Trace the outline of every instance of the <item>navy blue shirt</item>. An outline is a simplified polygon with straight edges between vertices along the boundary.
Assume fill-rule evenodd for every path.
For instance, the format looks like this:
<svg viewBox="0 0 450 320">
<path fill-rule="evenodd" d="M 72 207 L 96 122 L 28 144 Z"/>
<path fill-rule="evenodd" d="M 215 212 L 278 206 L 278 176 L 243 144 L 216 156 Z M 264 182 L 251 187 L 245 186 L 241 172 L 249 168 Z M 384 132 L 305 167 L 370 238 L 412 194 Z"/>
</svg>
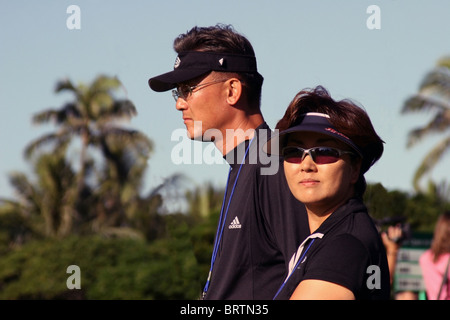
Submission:
<svg viewBox="0 0 450 320">
<path fill-rule="evenodd" d="M 385 250 L 378 232 L 362 201 L 357 199 L 350 199 L 347 203 L 339 208 L 328 217 L 321 225 L 305 242 L 302 252 L 298 254 L 298 264 L 294 266 L 293 270 L 276 299 L 289 299 L 300 282 L 307 279 L 322 280 L 338 284 L 352 291 L 357 300 L 377 300 L 390 298 L 390 275 Z"/>
<path fill-rule="evenodd" d="M 275 156 L 271 159 L 278 162 L 278 169 L 274 175 L 263 175 L 261 170 L 270 166 L 261 160 L 262 146 L 267 141 L 266 136 L 270 136 L 271 131 L 265 122 L 256 129 L 255 136 L 251 143 L 245 163 L 241 167 L 242 153 L 236 152 L 237 149 L 244 150 L 249 144 L 248 140 L 244 142 L 233 151 L 238 157 L 225 157 L 230 164 L 231 169 L 226 194 L 224 212 L 240 169 L 241 169 L 231 200 L 211 277 L 210 285 L 204 299 L 273 299 L 281 284 L 288 274 L 288 268 L 289 260 L 303 239 L 310 234 L 305 206 L 296 200 L 290 191 L 284 174 L 282 161 Z"/>
</svg>

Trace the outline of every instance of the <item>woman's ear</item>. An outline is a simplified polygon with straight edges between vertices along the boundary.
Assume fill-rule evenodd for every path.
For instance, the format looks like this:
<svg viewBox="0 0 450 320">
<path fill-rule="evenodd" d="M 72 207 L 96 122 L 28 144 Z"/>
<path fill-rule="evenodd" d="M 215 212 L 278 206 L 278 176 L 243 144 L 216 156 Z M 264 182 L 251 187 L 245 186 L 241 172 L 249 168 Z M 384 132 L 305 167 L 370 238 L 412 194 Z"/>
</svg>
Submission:
<svg viewBox="0 0 450 320">
<path fill-rule="evenodd" d="M 229 105 L 236 105 L 240 98 L 241 98 L 242 92 L 242 84 L 240 80 L 236 78 L 231 78 L 226 82 L 227 86 L 227 101 Z"/>
</svg>

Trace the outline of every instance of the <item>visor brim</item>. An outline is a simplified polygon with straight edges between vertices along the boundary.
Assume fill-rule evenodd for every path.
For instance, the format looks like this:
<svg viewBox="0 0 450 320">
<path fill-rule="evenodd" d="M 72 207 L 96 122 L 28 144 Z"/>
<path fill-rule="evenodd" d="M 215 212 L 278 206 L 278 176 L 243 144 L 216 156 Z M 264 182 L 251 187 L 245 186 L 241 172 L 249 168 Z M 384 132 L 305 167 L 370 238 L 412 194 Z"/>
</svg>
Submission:
<svg viewBox="0 0 450 320">
<path fill-rule="evenodd" d="M 179 84 L 196 78 L 207 73 L 211 72 L 211 70 L 197 69 L 193 69 L 177 70 L 178 69 L 171 71 L 149 79 L 148 83 L 151 89 L 157 92 L 162 92 L 170 90 L 175 88 Z"/>
</svg>

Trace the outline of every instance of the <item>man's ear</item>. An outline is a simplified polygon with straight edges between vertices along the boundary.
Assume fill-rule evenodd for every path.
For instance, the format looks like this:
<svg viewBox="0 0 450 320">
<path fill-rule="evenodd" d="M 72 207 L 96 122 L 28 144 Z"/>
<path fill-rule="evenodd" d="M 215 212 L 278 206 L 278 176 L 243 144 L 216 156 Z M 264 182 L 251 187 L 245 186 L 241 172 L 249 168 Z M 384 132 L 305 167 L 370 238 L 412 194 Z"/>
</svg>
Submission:
<svg viewBox="0 0 450 320">
<path fill-rule="evenodd" d="M 240 80 L 236 78 L 231 78 L 226 82 L 227 86 L 227 101 L 229 105 L 236 105 L 240 98 L 241 98 L 242 92 L 242 84 Z"/>
</svg>

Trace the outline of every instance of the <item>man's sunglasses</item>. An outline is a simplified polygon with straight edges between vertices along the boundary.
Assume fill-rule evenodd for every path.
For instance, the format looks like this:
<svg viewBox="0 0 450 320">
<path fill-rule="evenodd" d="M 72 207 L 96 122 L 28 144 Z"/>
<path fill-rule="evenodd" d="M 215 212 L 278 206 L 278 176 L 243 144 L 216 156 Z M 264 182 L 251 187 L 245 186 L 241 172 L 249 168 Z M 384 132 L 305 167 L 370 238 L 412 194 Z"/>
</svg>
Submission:
<svg viewBox="0 0 450 320">
<path fill-rule="evenodd" d="M 172 90 L 172 95 L 176 102 L 179 98 L 181 98 L 185 100 L 192 94 L 194 89 L 199 88 L 203 88 L 209 85 L 227 81 L 229 79 L 219 79 L 221 80 L 210 81 L 212 82 L 201 83 L 197 85 L 191 86 L 190 86 L 186 84 L 180 84 L 176 89 Z"/>
<path fill-rule="evenodd" d="M 341 158 L 343 154 L 349 154 L 354 155 L 356 154 L 350 151 L 345 151 L 338 149 L 330 147 L 314 147 L 309 149 L 305 149 L 300 147 L 294 146 L 287 146 L 282 149 L 282 154 L 285 162 L 300 164 L 307 155 L 309 155 L 315 163 L 319 165 L 335 163 Z"/>
</svg>

